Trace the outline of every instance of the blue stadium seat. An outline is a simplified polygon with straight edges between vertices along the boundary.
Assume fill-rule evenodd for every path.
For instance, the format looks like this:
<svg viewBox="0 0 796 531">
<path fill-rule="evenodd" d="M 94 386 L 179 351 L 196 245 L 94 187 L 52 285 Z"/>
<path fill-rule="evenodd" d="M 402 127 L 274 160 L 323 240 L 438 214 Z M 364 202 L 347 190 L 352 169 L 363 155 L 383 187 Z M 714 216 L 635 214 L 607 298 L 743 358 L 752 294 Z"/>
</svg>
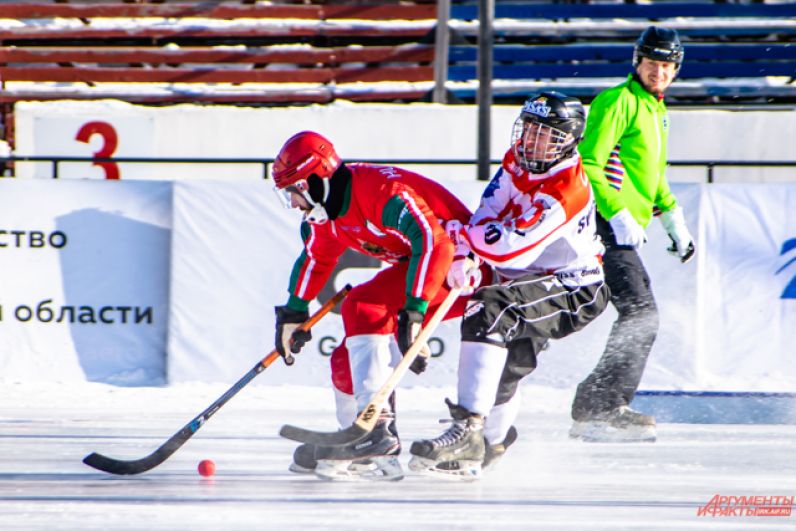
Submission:
<svg viewBox="0 0 796 531">
<path fill-rule="evenodd" d="M 497 0 L 494 16 L 493 75 L 495 101 L 514 100 L 527 94 L 534 83 L 554 86 L 588 101 L 607 85 L 614 84 L 632 71 L 631 60 L 634 40 L 647 25 L 658 24 L 677 29 L 685 46 L 685 60 L 678 79 L 669 92 L 685 103 L 722 100 L 796 102 L 796 2 L 764 3 L 679 2 L 656 2 L 644 4 L 615 3 L 611 4 L 518 2 L 507 0 Z M 465 23 L 478 20 L 477 1 L 456 1 L 451 8 L 452 44 L 449 48 L 448 80 L 462 85 L 453 87 L 452 94 L 465 102 L 474 97 L 477 78 L 478 26 Z"/>
</svg>

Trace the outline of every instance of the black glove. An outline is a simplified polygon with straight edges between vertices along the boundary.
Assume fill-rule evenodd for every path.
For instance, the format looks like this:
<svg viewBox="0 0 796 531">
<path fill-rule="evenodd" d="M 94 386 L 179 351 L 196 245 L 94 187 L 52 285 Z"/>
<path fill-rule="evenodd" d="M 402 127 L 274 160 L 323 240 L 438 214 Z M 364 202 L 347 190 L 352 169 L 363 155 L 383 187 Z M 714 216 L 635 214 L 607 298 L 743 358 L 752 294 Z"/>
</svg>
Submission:
<svg viewBox="0 0 796 531">
<path fill-rule="evenodd" d="M 285 306 L 275 306 L 276 323 L 275 348 L 282 357 L 287 365 L 292 365 L 294 362 L 293 354 L 299 353 L 304 344 L 311 340 L 312 336 L 310 331 L 300 330 L 298 326 L 309 319 L 309 315 L 308 311 L 297 311 Z"/>
<path fill-rule="evenodd" d="M 402 309 L 398 312 L 397 327 L 397 340 L 398 346 L 402 354 L 406 353 L 422 329 L 422 324 L 424 320 L 424 315 L 418 311 Z M 416 374 L 420 374 L 426 370 L 430 353 L 429 348 L 425 345 L 421 351 L 410 366 L 410 370 Z"/>
<path fill-rule="evenodd" d="M 670 254 L 681 257 L 680 258 L 681 263 L 686 263 L 692 259 L 695 253 L 695 246 L 692 240 L 688 243 L 685 250 L 683 251 L 680 250 L 678 245 L 674 238 L 670 234 L 670 238 L 673 244 L 666 249 Z"/>
</svg>

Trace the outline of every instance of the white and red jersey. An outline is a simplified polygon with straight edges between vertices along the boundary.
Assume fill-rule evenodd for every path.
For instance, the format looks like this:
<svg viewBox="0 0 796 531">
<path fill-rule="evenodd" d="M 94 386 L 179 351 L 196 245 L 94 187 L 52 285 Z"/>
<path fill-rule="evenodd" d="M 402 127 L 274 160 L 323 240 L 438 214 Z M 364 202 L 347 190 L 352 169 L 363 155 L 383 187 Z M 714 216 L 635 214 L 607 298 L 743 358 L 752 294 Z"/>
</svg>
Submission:
<svg viewBox="0 0 796 531">
<path fill-rule="evenodd" d="M 495 268 L 504 279 L 515 279 L 530 273 L 555 274 L 566 283 L 573 285 L 586 285 L 602 280 L 601 258 L 604 249 L 595 231 L 595 204 L 591 186 L 582 168 L 580 157 L 577 153 L 555 165 L 543 174 L 532 174 L 521 168 L 510 149 L 505 155 L 500 169 L 483 193 L 479 207 L 464 230 L 472 251 Z"/>
</svg>

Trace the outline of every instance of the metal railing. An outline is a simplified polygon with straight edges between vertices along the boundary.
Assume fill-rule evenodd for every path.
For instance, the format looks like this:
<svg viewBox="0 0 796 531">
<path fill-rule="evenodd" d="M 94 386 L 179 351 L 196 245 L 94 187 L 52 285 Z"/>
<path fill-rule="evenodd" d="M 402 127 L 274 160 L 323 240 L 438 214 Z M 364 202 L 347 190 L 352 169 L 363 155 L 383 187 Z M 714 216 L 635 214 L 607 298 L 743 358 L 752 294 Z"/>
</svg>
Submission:
<svg viewBox="0 0 796 531">
<path fill-rule="evenodd" d="M 268 167 L 274 162 L 274 158 L 209 158 L 187 157 L 87 157 L 65 156 L 11 156 L 9 157 L 0 157 L 0 163 L 6 164 L 20 162 L 48 162 L 52 164 L 52 178 L 59 179 L 59 166 L 63 163 L 111 163 L 128 164 L 132 163 L 159 164 L 254 164 L 262 165 L 262 175 L 265 180 L 269 178 Z M 779 167 L 781 168 L 796 167 L 796 161 L 735 161 L 681 160 L 668 162 L 671 167 L 704 167 L 706 171 L 705 183 L 714 183 L 715 168 L 740 167 L 765 168 Z M 474 167 L 478 164 L 476 159 L 356 159 L 357 162 L 392 165 L 470 165 Z M 501 159 L 495 159 L 489 162 L 495 166 L 501 163 Z"/>
<path fill-rule="evenodd" d="M 705 182 L 710 183 L 714 183 L 715 168 L 724 167 L 748 167 L 761 168 L 770 167 L 768 168 L 779 167 L 783 168 L 790 167 L 796 167 L 796 161 L 670 161 L 669 165 L 673 167 L 704 167 L 706 170 L 706 178 Z"/>
<path fill-rule="evenodd" d="M 59 179 L 59 166 L 63 163 L 90 163 L 94 164 L 111 163 L 128 163 L 201 164 L 258 164 L 263 166 L 263 179 L 268 179 L 268 165 L 274 162 L 273 158 L 264 159 L 254 158 L 208 158 L 186 157 L 87 157 L 65 156 L 13 156 L 9 157 L 0 157 L 0 163 L 33 162 L 50 162 L 52 166 L 52 179 Z"/>
</svg>

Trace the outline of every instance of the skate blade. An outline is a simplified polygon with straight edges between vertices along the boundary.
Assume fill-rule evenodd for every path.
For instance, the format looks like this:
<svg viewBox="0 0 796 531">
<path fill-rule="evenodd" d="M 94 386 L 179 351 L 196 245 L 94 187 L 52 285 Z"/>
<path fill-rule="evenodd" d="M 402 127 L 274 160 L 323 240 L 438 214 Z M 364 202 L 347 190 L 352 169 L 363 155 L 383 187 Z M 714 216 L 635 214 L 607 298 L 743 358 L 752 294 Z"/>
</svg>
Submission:
<svg viewBox="0 0 796 531">
<path fill-rule="evenodd" d="M 454 469 L 446 468 L 440 468 L 440 465 L 444 465 L 447 463 L 438 463 L 433 460 L 413 455 L 408 464 L 410 470 L 420 475 L 439 478 L 454 481 L 474 481 L 480 479 L 481 475 L 481 463 L 478 461 L 457 461 L 458 467 Z"/>
<path fill-rule="evenodd" d="M 634 426 L 626 428 L 617 428 L 612 426 L 607 422 L 575 422 L 569 432 L 569 437 L 573 439 L 578 439 L 587 442 L 627 443 L 628 442 L 656 442 L 656 430 L 655 426 Z"/>
<path fill-rule="evenodd" d="M 361 461 L 353 462 L 349 461 L 319 460 L 315 472 L 316 476 L 326 481 L 358 481 L 362 480 L 375 481 L 398 481 L 403 479 L 404 473 L 399 461 L 395 456 L 380 456 Z"/>
<path fill-rule="evenodd" d="M 304 475 L 312 474 L 316 471 L 314 469 L 306 468 L 294 462 L 289 465 L 288 470 L 294 473 Z"/>
</svg>

